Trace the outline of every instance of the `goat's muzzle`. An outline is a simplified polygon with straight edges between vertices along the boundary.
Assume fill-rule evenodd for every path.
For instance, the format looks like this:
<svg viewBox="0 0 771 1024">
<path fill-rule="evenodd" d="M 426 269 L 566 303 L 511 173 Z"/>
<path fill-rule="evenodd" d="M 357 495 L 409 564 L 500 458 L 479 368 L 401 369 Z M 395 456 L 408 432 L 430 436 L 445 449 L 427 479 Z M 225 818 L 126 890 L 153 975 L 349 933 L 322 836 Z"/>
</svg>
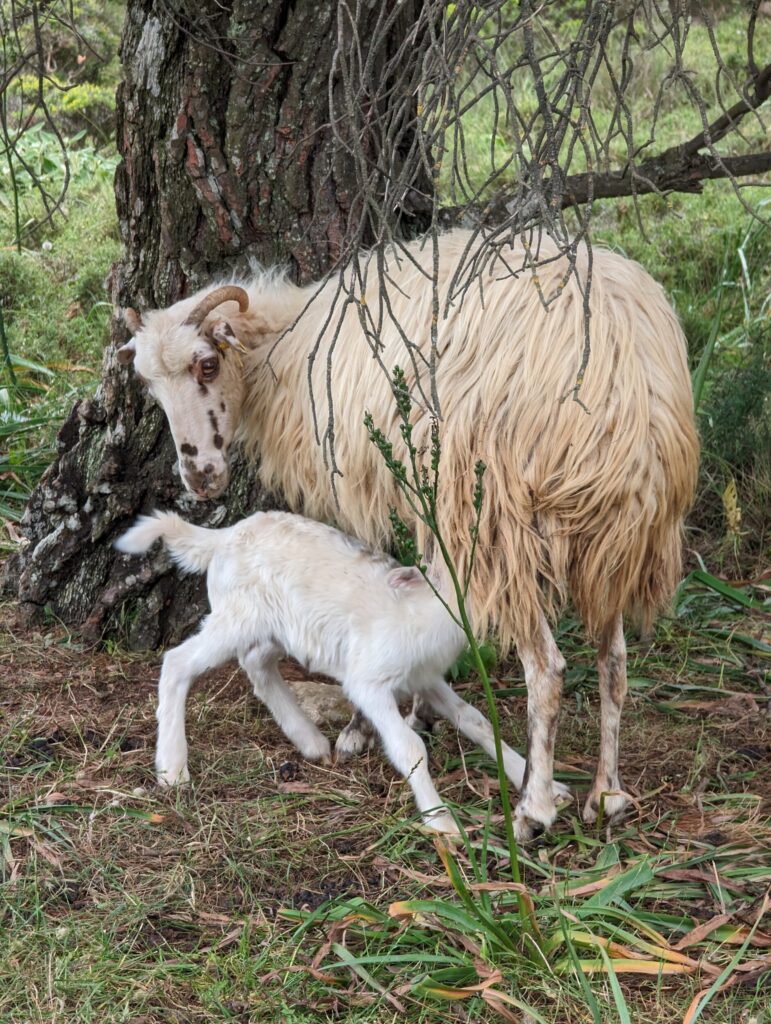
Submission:
<svg viewBox="0 0 771 1024">
<path fill-rule="evenodd" d="M 183 481 L 187 489 L 199 500 L 208 500 L 218 497 L 225 489 L 229 481 L 229 470 L 227 464 L 217 468 L 212 462 L 207 462 L 201 467 L 193 464 L 191 460 L 186 459 L 180 468 Z"/>
</svg>

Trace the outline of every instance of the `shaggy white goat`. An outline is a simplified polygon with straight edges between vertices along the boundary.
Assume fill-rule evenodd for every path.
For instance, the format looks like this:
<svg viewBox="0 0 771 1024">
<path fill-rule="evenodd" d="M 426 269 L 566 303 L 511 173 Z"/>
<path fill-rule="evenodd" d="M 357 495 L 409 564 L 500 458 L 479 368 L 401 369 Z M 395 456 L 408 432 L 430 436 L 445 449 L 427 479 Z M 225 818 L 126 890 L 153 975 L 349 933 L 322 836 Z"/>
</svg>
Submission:
<svg viewBox="0 0 771 1024">
<path fill-rule="evenodd" d="M 695 488 L 698 452 L 684 336 L 662 290 L 640 266 L 614 253 L 593 249 L 589 302 L 591 355 L 580 394 L 582 404 L 568 400 L 584 346 L 584 286 L 588 276 L 589 254 L 579 246 L 574 275 L 548 239 L 503 247 L 461 299 L 450 294 L 454 275 L 471 240 L 466 232 L 451 232 L 439 239 L 436 385 L 442 405 L 443 480 L 437 513 L 442 534 L 461 575 L 467 569 L 471 490 L 476 459 L 486 462 L 485 499 L 469 596 L 478 633 L 494 632 L 504 652 L 516 642 L 528 686 L 528 775 L 516 814 L 519 840 L 552 823 L 556 813 L 551 784 L 554 742 L 565 664 L 548 625 L 569 598 L 597 643 L 602 720 L 599 762 L 584 809 L 585 820 L 594 820 L 603 797 L 608 818 L 626 806 L 618 771 L 618 728 L 627 683 L 622 613 L 648 623 L 669 600 L 681 568 L 681 524 Z M 185 485 L 202 499 L 219 495 L 228 482 L 228 448 L 240 437 L 249 453 L 259 453 L 261 479 L 307 516 L 333 522 L 377 548 L 388 543 L 390 505 L 411 516 L 361 422 L 367 409 L 399 449 L 398 421 L 385 369 L 406 366 L 404 337 L 420 348 L 421 388 L 426 394 L 432 318 L 433 244 L 420 241 L 385 257 L 384 289 L 366 254 L 360 258 L 360 302 L 336 303 L 338 280 L 302 289 L 271 273 L 236 286 L 214 286 L 161 310 L 125 317 L 136 336 L 117 353 L 122 361 L 131 360 L 168 416 Z M 336 460 L 342 473 L 333 496 L 328 460 L 330 432 L 323 434 L 332 401 Z M 419 450 L 429 446 L 430 414 L 416 405 L 413 438 Z M 360 317 L 380 325 L 376 360 Z M 536 284 L 528 264 L 534 252 L 542 260 Z M 425 551 L 429 540 L 418 522 L 418 542 Z M 242 362 L 229 350 L 237 344 L 247 349 Z M 316 402 L 316 420 L 308 388 L 309 371 Z"/>
<path fill-rule="evenodd" d="M 416 568 L 405 568 L 330 527 L 285 512 L 258 513 L 228 528 L 213 531 L 192 525 L 170 512 L 142 518 L 115 543 L 121 552 L 139 554 L 161 538 L 182 570 L 206 573 L 211 610 L 199 633 L 165 654 L 159 684 L 156 767 L 160 783 L 171 785 L 189 780 L 184 708 L 189 688 L 197 675 L 236 657 L 287 739 L 309 760 L 329 760 L 330 742 L 301 710 L 277 669 L 280 656 L 293 655 L 312 671 L 323 673 L 341 682 L 344 694 L 374 725 L 395 768 L 409 780 L 425 824 L 444 832 L 458 831 L 431 781 L 424 742 L 401 717 L 397 701 L 418 693 L 440 714 L 495 758 L 493 731 L 485 717 L 455 694 L 442 678 L 464 646 L 466 637 Z M 504 765 L 508 777 L 521 788 L 525 761 L 504 745 Z M 566 794 L 566 788 L 555 782 L 555 795 Z"/>
</svg>

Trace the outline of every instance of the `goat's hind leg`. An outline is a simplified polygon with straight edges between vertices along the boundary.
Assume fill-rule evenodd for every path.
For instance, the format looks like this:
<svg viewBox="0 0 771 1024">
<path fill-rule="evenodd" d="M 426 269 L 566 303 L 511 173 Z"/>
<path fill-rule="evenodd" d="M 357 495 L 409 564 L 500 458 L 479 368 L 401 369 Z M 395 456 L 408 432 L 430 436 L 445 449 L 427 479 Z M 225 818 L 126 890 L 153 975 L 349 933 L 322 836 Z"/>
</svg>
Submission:
<svg viewBox="0 0 771 1024">
<path fill-rule="evenodd" d="M 407 723 L 401 714 L 394 694 L 389 686 L 370 680 L 358 686 L 355 681 L 346 682 L 345 693 L 370 721 L 380 736 L 387 756 L 398 772 L 409 781 L 419 810 L 427 827 L 447 834 L 458 834 L 457 826 L 444 806 L 431 778 L 428 766 L 428 757 L 424 741 Z"/>
<path fill-rule="evenodd" d="M 618 770 L 618 750 L 621 713 L 627 689 L 626 650 L 622 618 L 619 614 L 601 634 L 598 655 L 598 671 L 601 708 L 601 731 L 600 748 L 596 771 L 591 789 L 585 803 L 582 814 L 584 821 L 590 823 L 596 821 L 601 805 L 605 819 L 609 820 L 621 814 L 630 802 L 627 795 L 623 792 Z"/>
<path fill-rule="evenodd" d="M 235 652 L 221 642 L 222 631 L 208 618 L 200 632 L 164 655 L 158 688 L 156 766 L 157 779 L 160 785 L 171 786 L 189 781 L 188 760 L 188 750 L 185 728 L 185 710 L 187 695 L 195 678 L 208 669 L 222 664 L 231 658 Z"/>
<path fill-rule="evenodd" d="M 521 643 L 518 652 L 524 668 L 528 697 L 528 729 L 527 762 L 522 795 L 515 812 L 515 834 L 518 841 L 526 842 L 541 831 L 550 827 L 557 815 L 553 783 L 554 745 L 566 665 L 545 619 L 541 617 L 540 636 L 527 645 Z"/>
<path fill-rule="evenodd" d="M 331 758 L 331 748 L 328 740 L 300 707 L 279 671 L 278 662 L 282 652 L 272 644 L 254 645 L 239 656 L 239 662 L 251 681 L 255 695 L 263 702 L 284 734 L 307 760 L 329 762 Z"/>
</svg>

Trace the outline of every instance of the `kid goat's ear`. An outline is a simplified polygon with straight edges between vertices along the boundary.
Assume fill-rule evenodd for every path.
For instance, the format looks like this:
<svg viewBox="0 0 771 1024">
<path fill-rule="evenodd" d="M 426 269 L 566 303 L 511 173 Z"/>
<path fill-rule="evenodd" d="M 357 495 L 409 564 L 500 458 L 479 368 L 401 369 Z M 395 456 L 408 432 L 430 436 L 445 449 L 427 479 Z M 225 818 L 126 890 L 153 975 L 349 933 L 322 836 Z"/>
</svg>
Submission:
<svg viewBox="0 0 771 1024">
<path fill-rule="evenodd" d="M 397 567 L 387 575 L 388 585 L 394 589 L 408 589 L 423 585 L 425 581 L 424 576 L 416 566 Z"/>
<path fill-rule="evenodd" d="M 134 335 L 140 331 L 143 325 L 142 323 L 141 316 L 136 310 L 130 307 L 127 307 L 122 310 L 122 317 L 131 334 Z"/>
</svg>

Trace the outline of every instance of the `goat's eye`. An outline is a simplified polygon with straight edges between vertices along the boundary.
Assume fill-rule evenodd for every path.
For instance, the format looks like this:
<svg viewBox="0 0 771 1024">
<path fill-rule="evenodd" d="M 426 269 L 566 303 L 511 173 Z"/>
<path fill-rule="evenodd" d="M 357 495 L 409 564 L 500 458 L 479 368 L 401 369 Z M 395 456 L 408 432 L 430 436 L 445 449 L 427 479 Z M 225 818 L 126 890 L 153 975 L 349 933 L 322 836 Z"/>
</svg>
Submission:
<svg viewBox="0 0 771 1024">
<path fill-rule="evenodd" d="M 200 360 L 199 369 L 201 379 L 205 381 L 212 381 L 216 376 L 219 369 L 219 359 L 215 356 Z"/>
</svg>

